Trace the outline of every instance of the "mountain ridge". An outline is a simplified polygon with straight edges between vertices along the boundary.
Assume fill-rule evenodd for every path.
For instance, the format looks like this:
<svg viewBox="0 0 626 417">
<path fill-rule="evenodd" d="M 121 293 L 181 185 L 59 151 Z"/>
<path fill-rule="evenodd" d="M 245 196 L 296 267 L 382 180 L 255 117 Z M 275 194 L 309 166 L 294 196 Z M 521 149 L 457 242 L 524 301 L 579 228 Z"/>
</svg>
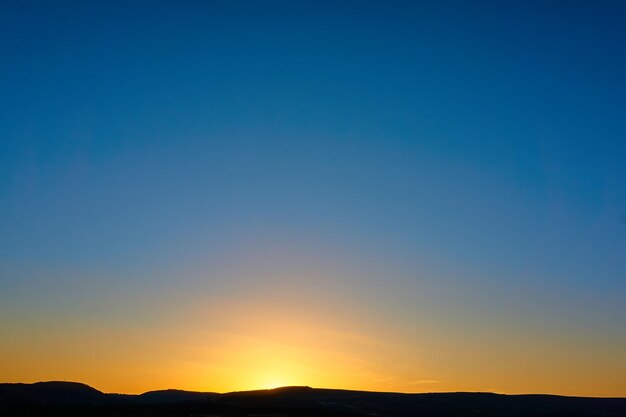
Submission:
<svg viewBox="0 0 626 417">
<path fill-rule="evenodd" d="M 86 391 L 99 393 L 105 395 L 115 395 L 132 397 L 136 397 L 159 393 L 181 393 L 214 395 L 219 396 L 239 394 L 254 394 L 292 392 L 321 392 L 325 391 L 334 392 L 357 393 L 387 394 L 400 395 L 444 395 L 467 394 L 483 394 L 513 397 L 528 397 L 532 396 L 543 397 L 550 397 L 592 399 L 607 399 L 626 400 L 626 397 L 610 396 L 588 396 L 542 393 L 517 393 L 513 394 L 492 392 L 488 391 L 456 391 L 434 392 L 411 392 L 358 390 L 341 388 L 313 387 L 305 385 L 290 385 L 272 388 L 267 388 L 248 390 L 220 392 L 210 391 L 198 391 L 170 388 L 151 390 L 135 394 L 126 393 L 108 392 L 102 391 L 85 383 L 73 381 L 57 380 L 51 380 L 49 381 L 39 381 L 31 383 L 15 382 L 0 382 L 0 393 L 3 387 L 10 386 L 32 387 L 39 386 L 54 387 L 80 388 Z"/>
<path fill-rule="evenodd" d="M 149 391 L 141 394 L 127 394 L 105 393 L 83 383 L 64 381 L 49 381 L 30 384 L 18 383 L 0 383 L 0 415 L 7 416 L 121 416 L 128 417 L 153 415 L 168 416 L 245 416 L 256 415 L 279 416 L 392 416 L 396 417 L 413 416 L 454 416 L 459 417 L 480 415 L 487 417 L 513 416 L 570 417 L 626 417 L 626 398 L 578 397 L 543 394 L 516 394 L 512 395 L 482 392 L 415 393 L 362 391 L 301 386 L 290 386 L 271 389 L 222 393 L 190 391 L 171 389 Z"/>
</svg>

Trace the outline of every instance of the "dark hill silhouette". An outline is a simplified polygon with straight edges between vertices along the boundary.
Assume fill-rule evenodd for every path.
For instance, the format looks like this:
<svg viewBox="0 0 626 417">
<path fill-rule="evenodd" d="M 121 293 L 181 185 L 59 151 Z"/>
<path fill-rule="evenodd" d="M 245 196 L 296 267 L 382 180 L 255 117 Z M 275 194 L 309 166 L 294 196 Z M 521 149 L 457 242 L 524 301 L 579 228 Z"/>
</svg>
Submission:
<svg viewBox="0 0 626 417">
<path fill-rule="evenodd" d="M 32 384 L 0 384 L 0 416 L 62 417 L 107 416 L 127 417 L 156 416 L 166 417 L 247 416 L 338 416 L 353 417 L 364 416 L 467 417 L 471 416 L 494 417 L 626 417 L 626 398 L 592 398 L 545 395 L 507 395 L 487 393 L 447 393 L 409 394 L 328 389 L 317 389 L 309 387 L 285 387 L 269 390 L 244 391 L 221 394 L 173 390 L 153 391 L 138 395 L 106 394 L 84 384 L 65 382 L 44 382 Z"/>
<path fill-rule="evenodd" d="M 168 403 L 176 403 L 196 401 L 205 401 L 213 399 L 221 394 L 216 393 L 200 392 L 187 391 L 181 390 L 170 389 L 166 390 L 152 391 L 138 395 L 135 399 L 139 402 L 147 404 Z"/>
<path fill-rule="evenodd" d="M 0 402 L 4 403 L 11 402 L 60 403 L 80 403 L 85 404 L 106 401 L 107 395 L 88 385 L 82 383 L 58 381 L 51 381 L 49 382 L 41 382 L 30 384 L 0 384 Z"/>
</svg>

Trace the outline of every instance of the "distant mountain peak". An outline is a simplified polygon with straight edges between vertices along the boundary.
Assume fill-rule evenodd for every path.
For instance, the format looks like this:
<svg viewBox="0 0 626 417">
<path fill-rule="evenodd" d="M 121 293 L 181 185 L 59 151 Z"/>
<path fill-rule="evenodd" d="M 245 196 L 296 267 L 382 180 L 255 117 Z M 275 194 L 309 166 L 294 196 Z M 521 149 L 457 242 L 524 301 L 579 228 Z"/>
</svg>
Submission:
<svg viewBox="0 0 626 417">
<path fill-rule="evenodd" d="M 87 391 L 91 392 L 102 393 L 102 392 L 84 383 L 79 382 L 65 381 L 44 381 L 31 384 L 32 386 L 39 387 L 43 387 L 53 389 L 73 390 L 80 391 Z"/>
</svg>

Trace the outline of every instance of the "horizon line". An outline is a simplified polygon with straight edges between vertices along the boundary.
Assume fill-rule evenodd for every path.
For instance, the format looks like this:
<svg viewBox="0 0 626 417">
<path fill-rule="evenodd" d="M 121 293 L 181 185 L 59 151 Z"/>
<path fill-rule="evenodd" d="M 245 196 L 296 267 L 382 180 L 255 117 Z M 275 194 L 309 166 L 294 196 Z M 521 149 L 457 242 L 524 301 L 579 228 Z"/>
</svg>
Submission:
<svg viewBox="0 0 626 417">
<path fill-rule="evenodd" d="M 262 388 L 246 390 L 238 390 L 222 392 L 212 391 L 201 391 L 173 388 L 167 388 L 150 390 L 138 393 L 108 392 L 103 391 L 90 384 L 83 382 L 67 380 L 44 380 L 46 381 L 24 382 L 0 382 L 0 385 L 4 384 L 23 385 L 30 385 L 52 383 L 65 383 L 83 385 L 93 389 L 105 395 L 117 395 L 138 396 L 154 392 L 173 391 L 204 394 L 209 394 L 224 395 L 238 393 L 249 393 L 263 391 L 276 391 L 288 388 L 305 388 L 313 390 L 322 390 L 345 391 L 372 393 L 382 393 L 406 395 L 450 394 L 485 394 L 511 396 L 545 396 L 575 398 L 622 399 L 626 399 L 626 396 L 594 396 L 572 395 L 548 393 L 527 392 L 523 393 L 512 393 L 489 391 L 434 391 L 412 392 L 390 391 L 377 391 L 357 389 L 321 387 L 314 387 L 307 385 L 288 385 L 270 388 Z"/>
</svg>

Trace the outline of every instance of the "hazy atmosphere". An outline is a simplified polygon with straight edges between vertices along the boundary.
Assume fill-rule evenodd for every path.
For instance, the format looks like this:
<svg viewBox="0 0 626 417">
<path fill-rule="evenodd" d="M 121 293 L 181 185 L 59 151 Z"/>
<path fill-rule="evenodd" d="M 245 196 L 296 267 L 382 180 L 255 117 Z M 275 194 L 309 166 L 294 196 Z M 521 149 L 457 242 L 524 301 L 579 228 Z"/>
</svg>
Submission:
<svg viewBox="0 0 626 417">
<path fill-rule="evenodd" d="M 617 1 L 414 1 L 179 1 L 1 1 L 0 7 L 0 382 L 81 381 L 107 392 L 135 393 L 166 388 L 221 392 L 293 385 L 401 392 L 478 391 L 626 397 L 626 3 Z"/>
</svg>

